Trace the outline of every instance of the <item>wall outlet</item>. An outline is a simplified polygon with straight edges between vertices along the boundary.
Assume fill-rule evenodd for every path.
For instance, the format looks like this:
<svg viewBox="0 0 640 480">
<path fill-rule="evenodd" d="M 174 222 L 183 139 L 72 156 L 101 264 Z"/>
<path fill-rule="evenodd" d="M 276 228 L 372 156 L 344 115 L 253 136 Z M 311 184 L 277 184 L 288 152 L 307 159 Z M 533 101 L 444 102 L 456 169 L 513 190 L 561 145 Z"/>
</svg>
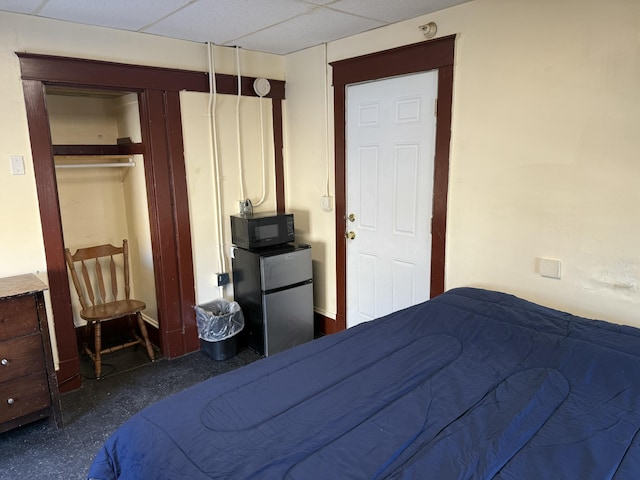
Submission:
<svg viewBox="0 0 640 480">
<path fill-rule="evenodd" d="M 216 276 L 217 282 L 217 286 L 226 286 L 229 282 L 229 274 L 227 273 L 217 273 Z"/>
<path fill-rule="evenodd" d="M 332 211 L 332 197 L 328 195 L 326 195 L 321 197 L 321 206 L 324 211 L 328 212 Z"/>
<path fill-rule="evenodd" d="M 561 261 L 559 260 L 544 258 L 537 258 L 537 270 L 540 275 L 547 278 L 560 279 L 561 277 Z"/>
</svg>

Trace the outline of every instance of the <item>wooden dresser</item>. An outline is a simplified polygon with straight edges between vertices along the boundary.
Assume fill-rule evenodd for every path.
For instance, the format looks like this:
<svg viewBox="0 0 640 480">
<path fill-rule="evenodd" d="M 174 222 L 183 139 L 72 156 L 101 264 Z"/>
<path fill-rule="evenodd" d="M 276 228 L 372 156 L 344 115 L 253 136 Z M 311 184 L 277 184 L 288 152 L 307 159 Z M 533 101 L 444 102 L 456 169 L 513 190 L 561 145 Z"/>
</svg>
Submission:
<svg viewBox="0 0 640 480">
<path fill-rule="evenodd" d="M 43 292 L 49 287 L 33 275 L 29 274 L 0 279 L 0 433 L 8 430 L 51 415 L 58 427 L 62 425 L 57 381 L 54 366 Z"/>
</svg>

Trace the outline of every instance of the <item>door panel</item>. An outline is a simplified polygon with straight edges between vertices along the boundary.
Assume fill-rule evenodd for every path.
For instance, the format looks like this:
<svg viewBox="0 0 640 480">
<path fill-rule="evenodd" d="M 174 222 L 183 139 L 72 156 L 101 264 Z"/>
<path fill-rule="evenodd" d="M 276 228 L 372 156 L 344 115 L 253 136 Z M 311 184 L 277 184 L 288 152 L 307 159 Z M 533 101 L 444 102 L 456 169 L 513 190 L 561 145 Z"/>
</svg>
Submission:
<svg viewBox="0 0 640 480">
<path fill-rule="evenodd" d="M 361 147 L 359 150 L 357 171 L 359 186 L 358 190 L 359 196 L 357 200 L 357 205 L 359 213 L 358 220 L 359 227 L 372 231 L 376 231 L 377 225 L 377 213 L 376 194 L 378 182 L 378 146 Z"/>
<path fill-rule="evenodd" d="M 433 108 L 437 91 L 437 71 L 421 73 L 350 86 L 347 90 L 347 215 L 353 214 L 353 221 L 346 221 L 346 231 L 355 233 L 355 238 L 347 239 L 347 327 L 352 326 L 429 299 L 430 290 L 431 236 L 430 232 L 436 123 Z"/>
</svg>

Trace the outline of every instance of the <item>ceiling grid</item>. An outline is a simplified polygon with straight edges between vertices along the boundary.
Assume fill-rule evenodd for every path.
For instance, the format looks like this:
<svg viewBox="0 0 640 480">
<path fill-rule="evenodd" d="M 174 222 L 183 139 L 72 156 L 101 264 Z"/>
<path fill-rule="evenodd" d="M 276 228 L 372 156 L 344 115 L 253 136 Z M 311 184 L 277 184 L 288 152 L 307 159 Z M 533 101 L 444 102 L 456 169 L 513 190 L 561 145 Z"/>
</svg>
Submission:
<svg viewBox="0 0 640 480">
<path fill-rule="evenodd" d="M 113 0 L 99 2 L 81 0 L 1 0 L 0 11 L 5 11 L 71 22 L 150 34 L 166 37 L 225 46 L 232 46 L 267 53 L 283 55 L 440 10 L 469 1 L 465 0 L 207 0 Z"/>
</svg>

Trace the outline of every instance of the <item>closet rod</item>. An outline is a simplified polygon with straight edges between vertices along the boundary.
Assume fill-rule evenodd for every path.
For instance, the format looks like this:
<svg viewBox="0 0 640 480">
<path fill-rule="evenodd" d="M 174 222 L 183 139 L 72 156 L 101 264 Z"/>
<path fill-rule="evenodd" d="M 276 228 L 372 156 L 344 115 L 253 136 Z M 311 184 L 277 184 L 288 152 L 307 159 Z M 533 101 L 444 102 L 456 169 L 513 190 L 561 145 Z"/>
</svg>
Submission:
<svg viewBox="0 0 640 480">
<path fill-rule="evenodd" d="M 126 167 L 135 167 L 136 163 L 132 160 L 125 163 L 97 163 L 75 164 L 65 164 L 55 165 L 55 168 L 103 168 Z"/>
</svg>

